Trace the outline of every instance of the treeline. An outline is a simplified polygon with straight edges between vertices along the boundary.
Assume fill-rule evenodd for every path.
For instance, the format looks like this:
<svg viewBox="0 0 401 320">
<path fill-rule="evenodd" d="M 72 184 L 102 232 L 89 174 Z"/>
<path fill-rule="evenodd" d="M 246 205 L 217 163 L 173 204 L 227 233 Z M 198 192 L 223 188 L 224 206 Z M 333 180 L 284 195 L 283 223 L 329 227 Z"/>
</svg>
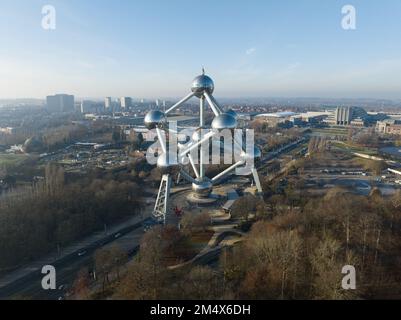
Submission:
<svg viewBox="0 0 401 320">
<path fill-rule="evenodd" d="M 262 202 L 256 205 L 246 198 L 241 206 L 241 210 L 250 210 L 242 219 L 254 221 L 251 229 L 243 241 L 234 246 L 226 248 L 220 253 L 218 267 L 202 266 L 191 266 L 171 270 L 164 262 L 165 258 L 174 247 L 177 232 L 170 229 L 155 228 L 144 237 L 138 256 L 128 265 L 128 269 L 123 278 L 113 283 L 108 289 L 108 296 L 117 299 L 361 299 L 401 298 L 401 273 L 399 269 L 401 258 L 401 194 L 399 193 L 390 198 L 383 198 L 377 190 L 368 197 L 354 195 L 339 189 L 333 189 L 323 198 L 311 198 L 298 208 L 283 203 L 272 212 L 268 206 L 262 208 Z M 343 290 L 342 285 L 342 268 L 346 265 L 355 266 L 357 279 L 356 290 Z"/>
<path fill-rule="evenodd" d="M 126 179 L 114 180 L 114 176 L 90 177 L 66 183 L 63 170 L 55 166 L 47 166 L 45 174 L 45 179 L 37 183 L 32 187 L 22 191 L 15 191 L 1 198 L 0 205 L 0 270 L 14 267 L 37 258 L 57 248 L 61 248 L 73 241 L 85 236 L 94 231 L 125 217 L 129 217 L 139 212 L 142 191 L 136 182 Z"/>
</svg>

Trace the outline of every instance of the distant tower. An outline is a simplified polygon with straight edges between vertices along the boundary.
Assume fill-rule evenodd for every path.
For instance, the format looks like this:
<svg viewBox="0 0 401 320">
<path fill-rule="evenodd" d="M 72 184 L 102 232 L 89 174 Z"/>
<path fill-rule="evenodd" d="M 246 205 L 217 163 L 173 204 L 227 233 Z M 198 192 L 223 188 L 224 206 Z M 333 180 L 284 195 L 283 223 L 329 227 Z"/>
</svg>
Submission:
<svg viewBox="0 0 401 320">
<path fill-rule="evenodd" d="M 124 110 L 129 110 L 132 106 L 132 98 L 128 97 L 122 97 L 120 101 L 121 105 L 121 108 Z"/>
<path fill-rule="evenodd" d="M 112 109 L 112 101 L 111 97 L 106 97 L 105 100 L 105 110 L 107 111 L 111 111 Z"/>
</svg>

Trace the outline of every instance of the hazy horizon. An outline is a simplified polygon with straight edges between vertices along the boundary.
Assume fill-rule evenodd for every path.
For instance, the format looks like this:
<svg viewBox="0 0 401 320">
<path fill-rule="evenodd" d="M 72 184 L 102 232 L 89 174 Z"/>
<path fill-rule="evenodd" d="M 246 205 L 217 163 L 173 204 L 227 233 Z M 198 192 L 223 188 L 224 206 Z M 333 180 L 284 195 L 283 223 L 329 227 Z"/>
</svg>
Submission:
<svg viewBox="0 0 401 320">
<path fill-rule="evenodd" d="M 313 0 L 306 3 L 253 1 L 253 5 L 228 1 L 204 1 L 205 14 L 196 14 L 190 1 L 177 0 L 173 2 L 158 1 L 144 2 L 123 1 L 117 4 L 106 1 L 89 2 L 56 0 L 51 3 L 56 8 L 56 30 L 42 29 L 42 6 L 49 4 L 40 0 L 25 1 L 5 0 L 0 4 L 0 35 L 5 45 L 0 48 L 0 98 L 11 99 L 28 97 L 41 99 L 57 92 L 69 93 L 78 97 L 129 96 L 148 99 L 160 97 L 181 97 L 189 91 L 192 79 L 200 73 L 203 66 L 216 83 L 215 96 L 232 99 L 245 98 L 280 97 L 284 98 L 319 97 L 323 99 L 401 99 L 401 45 L 399 41 L 401 2 L 394 0 L 376 3 L 356 0 L 352 3 L 356 10 L 356 30 L 344 30 L 341 26 L 343 1 L 334 0 L 329 2 Z"/>
</svg>

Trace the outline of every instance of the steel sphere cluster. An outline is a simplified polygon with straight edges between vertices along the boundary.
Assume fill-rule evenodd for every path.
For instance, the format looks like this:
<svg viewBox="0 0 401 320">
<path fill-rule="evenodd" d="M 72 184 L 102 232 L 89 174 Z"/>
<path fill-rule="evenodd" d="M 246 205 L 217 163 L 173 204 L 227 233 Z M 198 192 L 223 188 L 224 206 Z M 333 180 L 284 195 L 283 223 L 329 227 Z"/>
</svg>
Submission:
<svg viewBox="0 0 401 320">
<path fill-rule="evenodd" d="M 225 112 L 217 115 L 216 115 L 211 124 L 211 128 L 215 130 L 222 130 L 227 129 L 232 130 L 237 128 L 237 121 L 238 115 L 234 110 L 230 109 Z M 195 78 L 192 83 L 191 90 L 197 98 L 202 98 L 205 93 L 211 95 L 214 91 L 214 82 L 209 76 L 202 74 Z M 146 114 L 144 121 L 145 126 L 150 130 L 155 128 L 162 129 L 164 128 L 167 121 L 166 114 L 158 110 L 152 110 Z M 213 185 L 210 179 L 204 177 L 196 179 L 192 185 L 192 189 L 195 195 L 200 198 L 207 198 L 212 191 Z M 175 169 L 179 167 L 179 163 L 171 162 L 167 154 L 161 153 L 157 160 L 157 166 L 163 174 L 171 174 Z M 253 159 L 256 161 L 261 158 L 261 152 L 259 148 L 255 146 L 252 154 L 249 154 L 242 150 L 241 156 L 244 160 Z M 194 143 L 201 141 L 201 128 L 198 128 L 192 135 L 191 139 Z"/>
</svg>

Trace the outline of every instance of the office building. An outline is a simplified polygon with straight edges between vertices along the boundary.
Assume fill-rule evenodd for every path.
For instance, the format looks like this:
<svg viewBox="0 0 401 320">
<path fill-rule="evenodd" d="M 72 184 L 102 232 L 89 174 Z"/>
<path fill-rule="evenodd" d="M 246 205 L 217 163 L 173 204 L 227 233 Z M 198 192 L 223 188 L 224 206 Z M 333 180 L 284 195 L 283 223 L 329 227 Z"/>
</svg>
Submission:
<svg viewBox="0 0 401 320">
<path fill-rule="evenodd" d="M 105 110 L 108 111 L 112 111 L 112 101 L 111 97 L 106 97 L 105 100 Z"/>
<path fill-rule="evenodd" d="M 368 119 L 368 115 L 366 111 L 362 108 L 358 107 L 337 107 L 331 114 L 326 121 L 329 125 L 340 126 L 350 126 L 348 125 L 357 126 L 364 126 Z"/>
<path fill-rule="evenodd" d="M 57 94 L 52 96 L 47 96 L 46 101 L 46 107 L 49 112 L 73 112 L 74 110 L 74 97 L 73 95 L 61 94 Z"/>
<path fill-rule="evenodd" d="M 121 109 L 123 110 L 127 110 L 131 108 L 132 106 L 132 98 L 128 97 L 123 97 L 120 99 Z"/>
<path fill-rule="evenodd" d="M 95 102 L 86 100 L 83 100 L 81 103 L 81 107 L 80 109 L 81 113 L 90 113 L 97 112 L 97 110 Z"/>
</svg>

